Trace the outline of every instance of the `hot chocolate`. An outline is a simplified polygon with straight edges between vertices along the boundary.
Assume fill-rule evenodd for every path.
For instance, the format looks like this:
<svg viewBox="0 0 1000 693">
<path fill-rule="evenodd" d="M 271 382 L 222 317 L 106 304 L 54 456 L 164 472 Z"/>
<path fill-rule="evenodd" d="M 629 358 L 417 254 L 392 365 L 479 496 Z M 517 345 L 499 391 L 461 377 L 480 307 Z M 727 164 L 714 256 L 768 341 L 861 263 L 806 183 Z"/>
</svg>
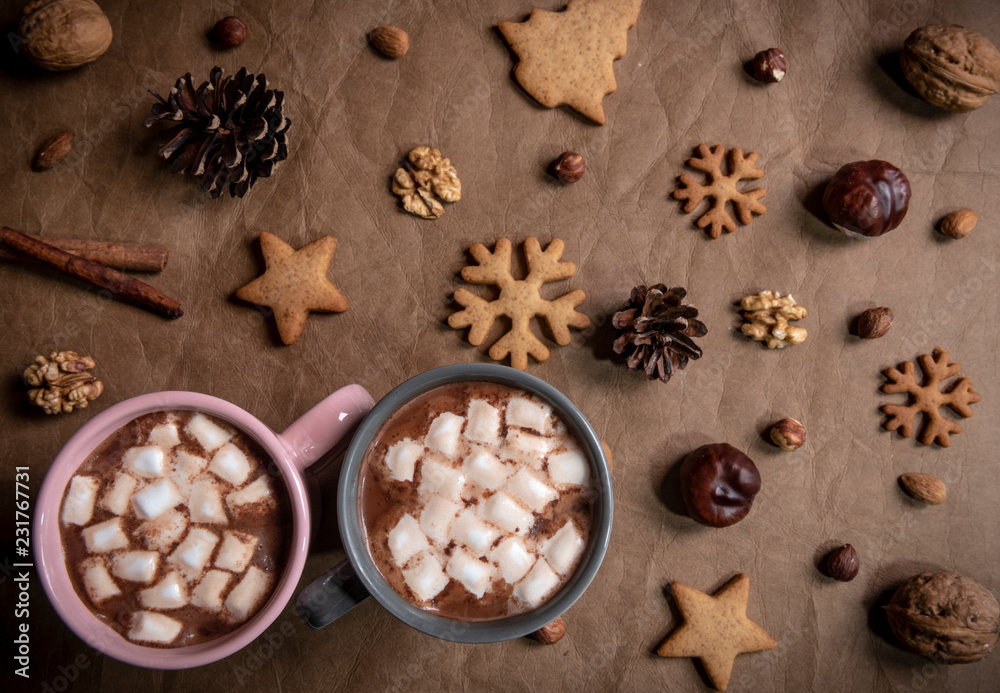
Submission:
<svg viewBox="0 0 1000 693">
<path fill-rule="evenodd" d="M 227 423 L 199 412 L 155 412 L 134 419 L 102 442 L 81 465 L 69 483 L 60 508 L 61 535 L 67 570 L 82 600 L 98 618 L 136 644 L 159 647 L 182 647 L 210 640 L 231 631 L 252 618 L 266 603 L 287 563 L 291 539 L 291 516 L 287 490 L 265 452 L 248 436 Z"/>
<path fill-rule="evenodd" d="M 543 400 L 521 390 L 490 382 L 465 382 L 441 386 L 419 396 L 396 411 L 381 428 L 366 452 L 359 500 L 360 517 L 371 556 L 385 579 L 399 594 L 415 605 L 448 618 L 470 621 L 493 620 L 534 609 L 553 596 L 574 573 L 588 544 L 593 518 L 594 493 L 589 458 L 564 423 Z"/>
</svg>

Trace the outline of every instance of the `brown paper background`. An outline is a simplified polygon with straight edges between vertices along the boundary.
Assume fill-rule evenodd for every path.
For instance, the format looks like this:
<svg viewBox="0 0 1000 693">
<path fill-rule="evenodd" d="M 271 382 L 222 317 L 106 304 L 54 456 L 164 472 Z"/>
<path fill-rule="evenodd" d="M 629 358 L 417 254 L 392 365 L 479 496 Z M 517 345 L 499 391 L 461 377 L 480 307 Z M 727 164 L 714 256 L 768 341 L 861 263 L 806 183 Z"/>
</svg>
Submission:
<svg viewBox="0 0 1000 693">
<path fill-rule="evenodd" d="M 711 592 L 739 571 L 751 576 L 749 616 L 776 637 L 777 650 L 737 657 L 730 691 L 989 691 L 1000 681 L 1000 655 L 974 665 L 941 667 L 897 647 L 878 608 L 904 578 L 926 569 L 950 569 L 970 575 L 1000 595 L 998 428 L 1000 97 L 970 114 L 949 114 L 925 104 L 900 84 L 894 55 L 912 28 L 929 23 L 963 23 L 1000 44 L 1000 15 L 993 0 L 824 3 L 708 0 L 700 4 L 647 0 L 615 71 L 619 90 L 604 100 L 608 124 L 596 127 L 569 110 L 540 108 L 511 78 L 512 56 L 494 27 L 498 21 L 527 17 L 531 0 L 370 2 L 104 2 L 116 36 L 105 57 L 81 69 L 59 75 L 28 68 L 11 51 L 5 27 L 0 88 L 0 223 L 35 234 L 162 243 L 172 250 L 167 270 L 145 278 L 184 305 L 185 316 L 171 322 L 35 267 L 0 264 L 0 373 L 0 448 L 5 496 L 12 496 L 14 465 L 29 465 L 33 498 L 52 457 L 78 427 L 108 406 L 134 395 L 165 389 L 194 389 L 231 400 L 279 432 L 335 388 L 357 381 L 379 398 L 404 379 L 438 365 L 489 359 L 445 323 L 470 243 L 562 238 L 577 275 L 544 291 L 551 298 L 581 287 L 593 326 L 528 370 L 573 398 L 614 451 L 616 510 L 611 549 L 592 587 L 567 614 L 568 636 L 550 647 L 526 639 L 476 647 L 440 641 L 410 630 L 370 600 L 327 629 L 313 633 L 287 607 L 266 635 L 229 659 L 188 672 L 156 672 L 123 665 L 95 652 L 61 626 L 35 579 L 31 592 L 32 690 L 68 682 L 78 691 L 527 690 L 708 690 L 692 659 L 661 660 L 652 651 L 680 620 L 664 589 L 674 579 Z M 211 199 L 155 157 L 155 135 L 141 126 L 152 102 L 147 86 L 163 93 L 186 71 L 202 82 L 214 64 L 264 73 L 286 96 L 290 157 L 244 199 Z M 637 282 L 683 285 L 709 327 L 702 358 L 668 384 L 647 381 L 611 358 L 609 318 Z M 298 247 L 327 233 L 339 240 L 330 276 L 352 302 L 348 313 L 312 315 L 298 344 L 282 347 L 271 319 L 232 294 L 263 269 L 256 236 L 266 229 Z M 880 429 L 881 413 L 880 371 L 938 346 L 948 350 L 984 397 L 950 448 L 925 447 Z M 710 241 L 670 197 L 685 161 L 700 142 L 759 151 L 768 212 L 731 235 Z M 889 159 L 908 174 L 914 193 L 904 225 L 886 237 L 861 242 L 844 237 L 815 215 L 824 181 L 843 163 L 865 158 Z M 747 520 L 724 530 L 705 529 L 676 511 L 676 463 L 698 444 L 727 440 L 757 460 L 764 486 Z M 94 356 L 107 392 L 86 411 L 49 418 L 28 411 L 17 369 L 57 347 Z M 460 172 L 464 197 L 434 223 L 404 214 L 388 190 L 388 177 L 409 148 L 425 143 L 440 147 Z M 807 342 L 780 353 L 740 335 L 734 301 L 764 288 L 790 292 L 809 309 Z M 936 474 L 949 486 L 944 506 L 923 507 L 903 496 L 895 479 L 908 470 Z M 857 546 L 863 569 L 851 584 L 834 583 L 817 572 L 817 560 L 844 541 Z M 865 343 L 847 334 L 850 317 L 875 304 L 893 307 L 897 319 L 885 339 Z M 785 81 L 765 88 L 746 76 L 742 63 L 773 44 L 789 56 Z M 37 145 L 62 127 L 76 132 L 76 147 L 61 165 L 40 175 L 29 169 Z M 413 46 L 401 61 L 384 60 L 366 44 L 365 33 L 380 23 L 407 29 Z M 343 558 L 335 525 L 327 516 L 303 577 L 303 585 Z M 809 442 L 795 454 L 783 453 L 762 438 L 770 423 L 788 415 L 808 426 Z M 236 50 L 219 51 L 204 36 L 215 20 L 236 13 L 250 25 L 250 39 Z M 961 206 L 980 210 L 979 226 L 966 240 L 948 241 L 933 229 L 939 217 Z M 587 175 L 569 187 L 546 176 L 545 166 L 567 148 L 585 155 Z M 2 2 L 2 25 L 15 21 L 21 2 Z M 320 477 L 328 498 L 334 493 L 338 464 Z M 15 599 L 5 578 L 4 612 Z M 555 11 L 562 0 L 534 0 Z"/>
</svg>

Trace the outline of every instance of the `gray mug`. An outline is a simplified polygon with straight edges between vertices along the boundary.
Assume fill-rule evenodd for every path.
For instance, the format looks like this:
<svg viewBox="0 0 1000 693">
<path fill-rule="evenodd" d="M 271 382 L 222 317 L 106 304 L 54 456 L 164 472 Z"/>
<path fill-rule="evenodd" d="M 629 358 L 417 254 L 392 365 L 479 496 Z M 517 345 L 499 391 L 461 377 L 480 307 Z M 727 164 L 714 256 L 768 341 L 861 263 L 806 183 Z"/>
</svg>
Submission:
<svg viewBox="0 0 1000 693">
<path fill-rule="evenodd" d="M 509 367 L 492 364 L 457 364 L 427 371 L 404 382 L 379 401 L 359 426 L 344 457 L 337 497 L 337 509 L 340 531 L 347 558 L 304 589 L 296 599 L 296 606 L 303 619 L 313 628 L 322 628 L 338 618 L 370 595 L 394 616 L 419 631 L 450 641 L 468 643 L 498 642 L 528 635 L 560 616 L 576 602 L 593 580 L 605 556 L 610 539 L 613 514 L 613 494 L 610 470 L 598 436 L 580 411 L 565 395 L 540 379 Z M 533 610 L 501 619 L 486 621 L 460 621 L 443 617 L 415 606 L 398 594 L 383 577 L 369 554 L 358 507 L 359 488 L 365 455 L 375 435 L 392 414 L 412 399 L 438 386 L 467 381 L 490 381 L 527 391 L 548 403 L 578 439 L 590 462 L 595 494 L 593 523 L 589 541 L 576 571 L 557 593 Z"/>
</svg>

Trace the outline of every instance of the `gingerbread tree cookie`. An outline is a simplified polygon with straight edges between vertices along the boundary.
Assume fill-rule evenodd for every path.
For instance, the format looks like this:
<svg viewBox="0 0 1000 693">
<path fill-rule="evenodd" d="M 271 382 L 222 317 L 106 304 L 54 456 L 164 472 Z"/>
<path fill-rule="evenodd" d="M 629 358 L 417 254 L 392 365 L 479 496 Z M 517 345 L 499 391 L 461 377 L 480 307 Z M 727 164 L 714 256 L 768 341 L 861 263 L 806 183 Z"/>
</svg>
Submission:
<svg viewBox="0 0 1000 693">
<path fill-rule="evenodd" d="M 942 390 L 943 381 L 960 373 L 961 366 L 950 362 L 949 354 L 940 348 L 935 348 L 932 355 L 925 354 L 918 356 L 924 379 L 923 383 L 918 383 L 915 376 L 915 364 L 906 360 L 898 368 L 888 368 L 884 372 L 889 381 L 882 385 L 881 391 L 888 394 L 906 393 L 911 397 L 907 405 L 885 404 L 880 410 L 891 417 L 882 425 L 889 431 L 898 430 L 904 438 L 912 437 L 916 416 L 922 412 L 925 416 L 925 425 L 919 437 L 920 444 L 929 445 L 936 441 L 941 447 L 950 447 L 950 434 L 962 432 L 961 424 L 944 417 L 940 408 L 947 406 L 964 419 L 973 415 L 970 405 L 980 401 L 981 396 L 973 390 L 971 379 L 962 377 L 946 390 Z"/>
<path fill-rule="evenodd" d="M 482 343 L 496 320 L 503 315 L 510 319 L 512 328 L 489 349 L 489 357 L 498 361 L 510 356 L 512 367 L 526 371 L 529 354 L 540 363 L 549 359 L 550 351 L 531 330 L 530 321 L 535 316 L 544 317 L 558 345 L 567 345 L 570 340 L 569 327 L 580 329 L 590 326 L 590 318 L 574 310 L 585 300 L 584 291 L 576 289 L 551 302 L 541 297 L 540 288 L 544 283 L 570 278 L 576 273 L 573 262 L 560 262 L 564 247 L 563 241 L 555 239 L 542 252 L 538 239 L 531 237 L 524 242 L 528 273 L 524 280 L 515 280 L 511 274 L 511 242 L 505 238 L 497 240 L 493 254 L 482 244 L 476 243 L 469 249 L 478 266 L 465 266 L 460 273 L 465 281 L 476 284 L 495 284 L 500 290 L 499 299 L 488 301 L 464 289 L 455 290 L 454 299 L 465 309 L 451 315 L 448 320 L 450 326 L 457 329 L 471 327 L 467 340 L 476 347 Z"/>
<path fill-rule="evenodd" d="M 721 144 L 711 148 L 701 143 L 697 149 L 699 156 L 688 159 L 687 163 L 690 167 L 708 174 L 708 181 L 703 185 L 686 173 L 678 177 L 683 186 L 673 192 L 673 198 L 687 201 L 683 208 L 685 213 L 692 213 L 707 196 L 715 201 L 711 208 L 698 218 L 696 223 L 699 228 L 707 228 L 710 238 L 718 238 L 724 229 L 728 234 L 736 229 L 736 223 L 727 210 L 726 203 L 731 201 L 741 224 L 749 224 L 753 214 L 763 215 L 767 210 L 759 200 L 767 193 L 765 187 L 742 191 L 737 187 L 738 181 L 760 179 L 765 172 L 756 166 L 758 152 L 751 152 L 745 156 L 740 148 L 730 149 L 728 161 L 728 173 L 723 172 L 723 161 L 725 150 Z"/>
<path fill-rule="evenodd" d="M 522 23 L 500 22 L 498 28 L 519 58 L 515 71 L 516 79 L 526 91 L 545 107 L 552 108 L 566 104 L 598 124 L 605 124 L 602 97 L 617 90 L 612 64 L 627 53 L 627 32 L 637 21 L 642 0 L 570 0 L 564 12 L 551 12 L 533 9 L 528 20 Z"/>
</svg>

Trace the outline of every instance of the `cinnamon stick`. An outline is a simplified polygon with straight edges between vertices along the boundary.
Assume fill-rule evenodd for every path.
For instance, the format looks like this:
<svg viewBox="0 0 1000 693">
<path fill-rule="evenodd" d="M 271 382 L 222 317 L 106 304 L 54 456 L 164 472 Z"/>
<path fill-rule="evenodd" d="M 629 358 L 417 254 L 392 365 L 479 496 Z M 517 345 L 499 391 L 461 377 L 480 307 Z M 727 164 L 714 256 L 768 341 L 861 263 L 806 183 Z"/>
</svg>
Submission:
<svg viewBox="0 0 1000 693">
<path fill-rule="evenodd" d="M 165 269 L 170 251 L 163 246 L 74 239 L 50 238 L 29 234 L 25 235 L 96 263 L 121 270 L 157 272 Z M 26 257 L 0 247 L 0 259 L 11 261 L 24 261 Z"/>
<path fill-rule="evenodd" d="M 16 251 L 92 285 L 109 291 L 122 300 L 147 309 L 171 319 L 179 318 L 183 313 L 179 303 L 161 293 L 146 283 L 118 271 L 93 262 L 9 228 L 3 226 L 0 230 L 0 243 Z"/>
</svg>

